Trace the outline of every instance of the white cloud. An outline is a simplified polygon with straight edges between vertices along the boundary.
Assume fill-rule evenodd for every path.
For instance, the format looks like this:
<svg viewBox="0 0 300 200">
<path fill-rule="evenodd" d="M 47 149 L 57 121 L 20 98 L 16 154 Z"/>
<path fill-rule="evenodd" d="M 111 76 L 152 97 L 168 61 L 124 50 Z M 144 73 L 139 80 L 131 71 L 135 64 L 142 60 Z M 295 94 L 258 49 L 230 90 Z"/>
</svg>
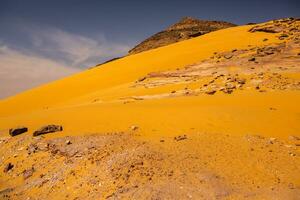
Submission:
<svg viewBox="0 0 300 200">
<path fill-rule="evenodd" d="M 17 23 L 16 25 L 20 33 L 25 37 L 21 39 L 26 42 L 26 47 L 5 43 L 0 43 L 0 98 L 10 96 L 22 91 L 32 88 L 44 83 L 64 77 L 85 68 L 90 67 L 112 58 L 121 56 L 126 54 L 129 48 L 129 46 L 112 42 L 108 42 L 102 34 L 96 39 L 90 38 L 76 34 L 67 32 L 57 28 L 37 26 L 27 23 L 21 25 Z"/>
<path fill-rule="evenodd" d="M 93 66 L 108 59 L 124 55 L 127 53 L 130 47 L 127 45 L 107 41 L 103 35 L 99 34 L 99 38 L 94 39 L 71 33 L 52 27 L 47 27 L 42 29 L 38 29 L 33 27 L 33 28 L 27 30 L 27 34 L 29 34 L 32 40 L 33 48 L 37 50 L 45 55 L 48 55 L 58 59 L 70 66 L 83 68 Z"/>
<path fill-rule="evenodd" d="M 31 53 L 27 54 L 0 44 L 0 98 L 2 98 L 13 95 L 24 90 L 29 89 L 44 83 L 61 78 L 63 77 L 79 71 L 78 69 L 68 67 L 63 64 Z"/>
</svg>

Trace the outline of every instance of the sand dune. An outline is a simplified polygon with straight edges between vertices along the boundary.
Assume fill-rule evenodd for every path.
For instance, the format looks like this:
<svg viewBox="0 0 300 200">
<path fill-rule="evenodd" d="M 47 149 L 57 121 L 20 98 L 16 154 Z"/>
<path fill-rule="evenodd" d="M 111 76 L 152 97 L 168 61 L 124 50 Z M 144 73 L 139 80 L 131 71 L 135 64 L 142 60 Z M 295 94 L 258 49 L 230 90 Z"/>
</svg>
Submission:
<svg viewBox="0 0 300 200">
<path fill-rule="evenodd" d="M 9 163 L 13 164 L 12 168 L 0 173 L 0 195 L 5 198 L 22 199 L 26 197 L 49 199 L 154 199 L 297 199 L 300 195 L 300 161 L 299 156 L 300 134 L 300 92 L 300 21 L 296 19 L 282 19 L 255 25 L 239 26 L 216 31 L 194 38 L 122 58 L 0 101 L 1 159 L 1 167 L 6 169 Z M 49 124 L 63 125 L 63 131 L 33 137 L 32 133 L 40 127 Z M 29 131 L 15 137 L 10 137 L 7 130 L 18 126 L 28 127 Z"/>
</svg>

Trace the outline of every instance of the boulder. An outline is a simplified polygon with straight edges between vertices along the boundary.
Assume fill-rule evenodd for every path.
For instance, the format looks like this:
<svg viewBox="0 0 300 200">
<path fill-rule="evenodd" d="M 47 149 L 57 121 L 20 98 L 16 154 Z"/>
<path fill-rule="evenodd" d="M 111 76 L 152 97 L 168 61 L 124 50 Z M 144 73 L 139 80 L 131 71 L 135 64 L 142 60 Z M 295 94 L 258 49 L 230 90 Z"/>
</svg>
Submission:
<svg viewBox="0 0 300 200">
<path fill-rule="evenodd" d="M 64 128 L 60 125 L 48 125 L 44 126 L 37 130 L 33 133 L 33 136 L 38 136 L 44 134 L 56 132 L 64 130 L 62 129 Z"/>
<path fill-rule="evenodd" d="M 21 126 L 23 127 L 18 127 L 9 129 L 9 133 L 11 136 L 15 136 L 26 132 L 28 131 L 28 128 L 26 127 Z"/>
</svg>

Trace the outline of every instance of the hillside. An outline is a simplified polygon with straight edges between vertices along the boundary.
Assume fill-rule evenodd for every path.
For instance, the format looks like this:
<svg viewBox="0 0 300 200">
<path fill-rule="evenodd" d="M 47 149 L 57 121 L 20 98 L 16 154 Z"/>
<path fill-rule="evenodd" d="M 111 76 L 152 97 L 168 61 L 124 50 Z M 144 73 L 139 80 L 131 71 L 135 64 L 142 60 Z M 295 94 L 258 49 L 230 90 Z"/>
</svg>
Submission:
<svg viewBox="0 0 300 200">
<path fill-rule="evenodd" d="M 209 199 L 297 199 L 300 195 L 300 92 L 300 20 L 289 18 L 253 25 L 238 26 L 215 31 L 187 40 L 124 57 L 102 65 L 0 101 L 0 199 Z M 37 136 L 40 126 L 59 125 L 55 132 Z M 9 135 L 9 129 L 21 126 L 28 128 L 27 132 L 13 137 Z"/>
<path fill-rule="evenodd" d="M 130 55 L 153 49 L 171 44 L 177 42 L 185 40 L 192 38 L 214 31 L 235 26 L 237 25 L 231 23 L 220 21 L 212 21 L 195 19 L 190 17 L 184 17 L 178 22 L 172 25 L 166 29 L 158 33 L 157 33 L 143 41 L 139 44 L 129 51 L 129 56 Z"/>
</svg>

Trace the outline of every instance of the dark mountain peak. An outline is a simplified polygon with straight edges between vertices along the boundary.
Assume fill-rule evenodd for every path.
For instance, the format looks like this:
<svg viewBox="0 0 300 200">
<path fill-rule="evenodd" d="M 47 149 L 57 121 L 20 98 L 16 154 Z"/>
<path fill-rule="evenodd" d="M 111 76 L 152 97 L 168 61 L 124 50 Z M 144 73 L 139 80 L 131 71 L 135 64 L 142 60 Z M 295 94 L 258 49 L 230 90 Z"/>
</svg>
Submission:
<svg viewBox="0 0 300 200">
<path fill-rule="evenodd" d="M 191 17 L 184 17 L 176 23 L 170 26 L 166 29 L 150 37 L 139 44 L 129 51 L 129 54 L 134 54 L 138 53 L 152 49 L 168 45 L 177 42 L 181 41 L 195 37 L 214 31 L 234 26 L 237 26 L 231 23 L 220 21 L 215 21 L 201 20 Z"/>
</svg>

